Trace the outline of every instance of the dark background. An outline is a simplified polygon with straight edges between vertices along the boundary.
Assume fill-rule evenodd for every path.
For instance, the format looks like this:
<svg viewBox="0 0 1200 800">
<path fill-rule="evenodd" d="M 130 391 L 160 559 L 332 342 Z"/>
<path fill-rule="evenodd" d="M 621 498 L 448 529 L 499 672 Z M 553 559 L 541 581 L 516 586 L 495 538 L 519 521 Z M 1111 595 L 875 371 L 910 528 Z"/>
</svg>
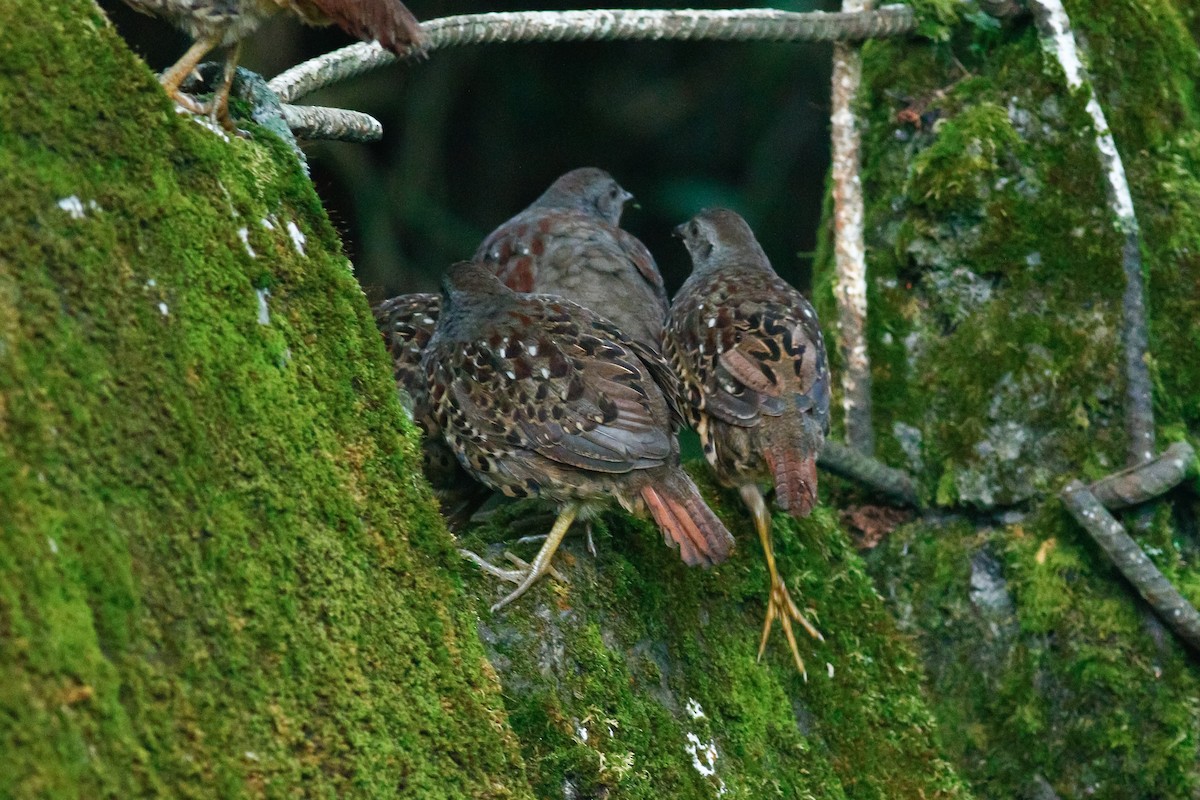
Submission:
<svg viewBox="0 0 1200 800">
<path fill-rule="evenodd" d="M 746 215 L 780 274 L 806 290 L 828 168 L 829 45 L 792 44 L 619 42 L 477 46 L 436 52 L 425 62 L 391 66 L 308 97 L 300 102 L 352 108 L 372 114 L 384 124 L 384 141 L 373 145 L 307 143 L 314 182 L 344 240 L 361 282 L 373 300 L 399 293 L 434 289 L 445 265 L 470 256 L 484 235 L 539 195 L 556 176 L 579 165 L 604 167 L 636 196 L 641 208 L 628 208 L 622 224 L 644 240 L 656 256 L 672 291 L 687 275 L 686 253 L 669 231 L 705 205 L 727 205 Z M 336 28 L 311 29 L 281 13 L 246 41 L 241 64 L 269 78 L 297 63 L 354 41 Z M 119 30 L 156 71 L 171 65 L 189 45 L 188 39 L 162 21 L 134 13 L 119 0 L 99 0 Z M 485 11 L 586 8 L 601 6 L 662 7 L 667 3 L 496 2 L 489 5 L 411 0 L 409 7 L 420 19 Z M 812 0 L 794 0 L 776 6 L 804 12 L 820 5 Z M 717 3 L 691 3 L 685 7 L 727 7 Z"/>
</svg>

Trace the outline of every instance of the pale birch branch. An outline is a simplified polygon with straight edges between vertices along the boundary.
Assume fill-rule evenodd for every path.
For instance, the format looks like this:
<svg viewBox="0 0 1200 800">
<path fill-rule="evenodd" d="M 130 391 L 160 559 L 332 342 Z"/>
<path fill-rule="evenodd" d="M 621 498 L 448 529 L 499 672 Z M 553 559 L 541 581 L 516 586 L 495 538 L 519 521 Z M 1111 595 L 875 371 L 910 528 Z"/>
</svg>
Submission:
<svg viewBox="0 0 1200 800">
<path fill-rule="evenodd" d="M 862 61 L 857 49 L 849 43 L 835 43 L 832 72 L 831 159 L 835 260 L 834 292 L 837 308 L 838 347 L 842 360 L 843 407 L 847 444 L 869 456 L 874 452 L 874 435 L 872 423 L 871 377 L 866 327 L 867 319 L 867 290 L 864 237 L 864 205 L 860 173 L 861 137 L 853 110 L 861 83 Z M 861 12 L 864 0 L 843 0 L 843 12 Z"/>
</svg>

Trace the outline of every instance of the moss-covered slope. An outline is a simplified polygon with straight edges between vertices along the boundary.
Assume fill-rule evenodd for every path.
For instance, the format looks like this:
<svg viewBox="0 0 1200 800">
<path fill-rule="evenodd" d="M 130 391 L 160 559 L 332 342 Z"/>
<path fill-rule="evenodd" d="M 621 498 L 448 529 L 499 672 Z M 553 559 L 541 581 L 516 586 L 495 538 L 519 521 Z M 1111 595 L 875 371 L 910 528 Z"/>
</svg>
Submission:
<svg viewBox="0 0 1200 800">
<path fill-rule="evenodd" d="M 26 15 L 24 4 L 0 3 L 0 505 L 0 797 L 81 797 L 289 795 L 387 797 L 529 796 L 520 759 L 466 604 L 447 565 L 457 559 L 416 469 L 411 429 L 394 398 L 377 333 L 336 236 L 293 156 L 269 136 L 230 141 L 173 112 L 163 92 L 88 1 L 58 0 Z"/>
<path fill-rule="evenodd" d="M 1133 797 L 1192 798 L 1200 788 L 1196 765 L 1200 734 L 1200 671 L 1195 660 L 1159 625 L 1054 497 L 1070 477 L 1096 478 L 1124 465 L 1123 389 L 1120 365 L 1121 241 L 1108 208 L 1084 98 L 1066 93 L 1060 68 L 1043 54 L 1030 19 L 1003 28 L 976 14 L 963 21 L 944 44 L 928 49 L 876 41 L 864 47 L 864 168 L 877 440 L 886 460 L 912 468 L 951 516 L 930 516 L 903 529 L 869 557 L 870 569 L 905 629 L 915 634 L 925 663 L 930 697 L 957 767 L 980 797 Z M 1169 0 L 1066 3 L 1129 176 L 1143 234 L 1159 441 L 1200 437 L 1200 157 L 1195 90 L 1200 54 L 1187 26 L 1195 13 Z M 1195 603 L 1200 600 L 1195 494 L 1180 490 L 1138 527 L 1147 552 Z M 818 305 L 832 317 L 831 260 L 821 260 Z"/>
</svg>

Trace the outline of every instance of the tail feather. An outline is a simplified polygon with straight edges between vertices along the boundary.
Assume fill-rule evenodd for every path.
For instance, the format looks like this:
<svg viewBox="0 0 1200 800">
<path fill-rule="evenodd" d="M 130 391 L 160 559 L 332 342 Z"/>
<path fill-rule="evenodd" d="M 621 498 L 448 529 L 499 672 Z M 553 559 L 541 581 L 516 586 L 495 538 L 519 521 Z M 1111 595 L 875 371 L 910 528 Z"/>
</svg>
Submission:
<svg viewBox="0 0 1200 800">
<path fill-rule="evenodd" d="M 694 483 L 681 469 L 669 475 L 665 481 L 642 489 L 641 495 L 666 540 L 678 545 L 682 559 L 689 565 L 709 566 L 721 563 L 729 557 L 734 545 L 733 537 L 704 501 Z"/>
<path fill-rule="evenodd" d="M 798 447 L 786 445 L 765 447 L 764 454 L 774 480 L 776 504 L 796 518 L 807 516 L 815 505 L 817 498 L 817 468 L 815 455 L 802 453 Z"/>
</svg>

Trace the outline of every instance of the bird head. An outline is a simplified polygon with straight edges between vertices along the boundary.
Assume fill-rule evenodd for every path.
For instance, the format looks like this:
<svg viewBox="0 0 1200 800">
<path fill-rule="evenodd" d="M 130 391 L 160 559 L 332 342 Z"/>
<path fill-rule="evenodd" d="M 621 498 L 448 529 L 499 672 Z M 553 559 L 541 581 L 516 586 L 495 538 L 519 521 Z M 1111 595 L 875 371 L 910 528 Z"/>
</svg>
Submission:
<svg viewBox="0 0 1200 800">
<path fill-rule="evenodd" d="M 626 203 L 634 196 L 622 187 L 604 170 L 588 167 L 576 169 L 566 173 L 556 180 L 534 205 L 544 207 L 569 208 L 600 218 L 612 225 L 618 225 Z"/>
<path fill-rule="evenodd" d="M 766 256 L 746 221 L 735 212 L 724 208 L 711 208 L 703 210 L 690 220 L 676 227 L 674 232 L 682 241 L 692 258 L 695 271 L 727 264 L 733 258 L 738 264 L 760 260 L 766 263 Z"/>
</svg>

